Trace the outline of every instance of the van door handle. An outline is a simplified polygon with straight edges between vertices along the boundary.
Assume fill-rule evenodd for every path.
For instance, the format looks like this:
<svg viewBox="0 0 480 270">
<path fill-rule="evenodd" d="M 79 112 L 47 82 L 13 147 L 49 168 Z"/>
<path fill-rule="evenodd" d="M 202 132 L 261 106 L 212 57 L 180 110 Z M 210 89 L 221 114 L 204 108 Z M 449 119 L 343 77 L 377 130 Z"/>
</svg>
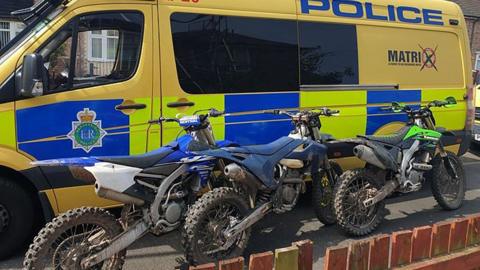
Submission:
<svg viewBox="0 0 480 270">
<path fill-rule="evenodd" d="M 121 104 L 116 106 L 115 109 L 118 110 L 139 110 L 144 109 L 148 106 L 145 104 L 139 104 L 136 103 L 132 104 Z"/>
</svg>

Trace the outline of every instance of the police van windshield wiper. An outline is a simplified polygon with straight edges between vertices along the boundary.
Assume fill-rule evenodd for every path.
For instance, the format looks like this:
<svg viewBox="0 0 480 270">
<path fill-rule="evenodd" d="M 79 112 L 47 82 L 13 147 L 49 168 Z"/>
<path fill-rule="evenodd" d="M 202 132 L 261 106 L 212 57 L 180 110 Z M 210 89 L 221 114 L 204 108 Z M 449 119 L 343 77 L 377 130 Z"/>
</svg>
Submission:
<svg viewBox="0 0 480 270">
<path fill-rule="evenodd" d="M 65 0 L 45 0 L 39 2 L 28 8 L 23 9 L 11 12 L 11 15 L 16 17 L 23 21 L 26 25 L 28 25 L 35 21 L 40 17 L 47 11 L 59 5 L 63 2 L 69 2 Z"/>
</svg>

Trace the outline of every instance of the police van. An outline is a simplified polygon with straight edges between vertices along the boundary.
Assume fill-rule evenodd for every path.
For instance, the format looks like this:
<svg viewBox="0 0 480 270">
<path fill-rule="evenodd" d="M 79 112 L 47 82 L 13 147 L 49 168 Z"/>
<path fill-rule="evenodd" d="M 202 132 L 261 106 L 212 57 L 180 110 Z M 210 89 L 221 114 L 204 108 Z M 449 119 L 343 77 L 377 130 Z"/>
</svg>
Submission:
<svg viewBox="0 0 480 270">
<path fill-rule="evenodd" d="M 213 120 L 213 127 L 217 139 L 228 139 L 243 144 L 258 144 L 270 142 L 292 130 L 289 120 L 262 114 L 265 109 L 304 109 L 325 106 L 342 111 L 339 117 L 323 120 L 323 130 L 338 139 L 353 137 L 359 134 L 387 134 L 398 130 L 408 118 L 403 114 L 386 112 L 380 109 L 393 101 L 416 105 L 452 96 L 458 100 L 458 107 L 435 111 L 438 126 L 454 131 L 456 136 L 444 140 L 451 150 L 461 155 L 469 146 L 474 115 L 470 52 L 466 24 L 460 8 L 452 2 L 437 0 L 203 0 L 43 0 L 31 8 L 13 13 L 26 22 L 27 27 L 0 51 L 0 257 L 6 257 L 25 243 L 39 224 L 66 210 L 81 206 L 115 207 L 114 203 L 95 197 L 92 182 L 65 169 L 38 168 L 31 165 L 31 161 L 67 157 L 142 154 L 176 138 L 180 128 L 174 125 L 148 126 L 147 120 L 210 108 L 224 110 L 233 115 Z M 330 148 L 330 154 L 346 169 L 362 165 L 346 147 Z M 173 101 L 193 101 L 196 105 L 190 109 L 169 109 L 166 104 Z"/>
</svg>

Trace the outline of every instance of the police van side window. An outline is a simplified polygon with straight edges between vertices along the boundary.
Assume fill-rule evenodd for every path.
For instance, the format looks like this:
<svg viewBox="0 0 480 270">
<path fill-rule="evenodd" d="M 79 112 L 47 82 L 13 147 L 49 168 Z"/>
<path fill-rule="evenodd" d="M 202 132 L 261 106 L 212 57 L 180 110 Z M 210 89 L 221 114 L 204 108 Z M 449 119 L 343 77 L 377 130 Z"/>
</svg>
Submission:
<svg viewBox="0 0 480 270">
<path fill-rule="evenodd" d="M 300 21 L 299 26 L 300 58 L 300 81 L 301 85 L 328 85 L 359 84 L 358 52 L 356 28 L 354 25 L 329 24 L 325 23 L 309 22 Z"/>
<path fill-rule="evenodd" d="M 60 30 L 39 52 L 43 57 L 48 80 L 46 93 L 52 93 L 113 83 L 129 79 L 135 73 L 140 57 L 143 29 L 143 15 L 136 12 L 112 12 L 86 15 L 76 18 Z"/>
<path fill-rule="evenodd" d="M 191 94 L 287 91 L 298 91 L 299 86 L 298 69 L 298 48 L 297 25 L 295 21 L 207 15 L 180 13 L 174 13 L 171 17 L 171 23 L 176 64 L 179 82 L 183 90 Z"/>
</svg>

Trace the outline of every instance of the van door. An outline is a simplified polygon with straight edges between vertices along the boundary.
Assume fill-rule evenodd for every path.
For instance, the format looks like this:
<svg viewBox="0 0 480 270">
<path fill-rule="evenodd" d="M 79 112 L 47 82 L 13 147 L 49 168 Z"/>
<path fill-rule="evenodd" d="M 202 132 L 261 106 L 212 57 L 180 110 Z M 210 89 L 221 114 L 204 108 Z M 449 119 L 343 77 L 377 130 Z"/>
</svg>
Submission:
<svg viewBox="0 0 480 270">
<path fill-rule="evenodd" d="M 27 53 L 38 53 L 43 57 L 45 77 L 42 96 L 16 101 L 16 121 L 18 150 L 38 160 L 72 157 L 139 154 L 146 152 L 148 121 L 151 117 L 152 95 L 152 5 L 110 5 L 86 6 L 68 13 L 61 26 L 54 25 L 45 35 L 51 36 L 39 38 L 38 47 L 30 49 Z M 112 202 L 101 200 L 95 196 L 92 187 L 93 182 L 84 182 L 82 177 L 77 177 L 67 170 L 45 168 L 44 172 L 50 181 L 61 212 L 83 205 L 111 206 Z M 23 65 L 20 59 L 18 67 Z"/>
<path fill-rule="evenodd" d="M 151 26 L 145 23 L 151 21 L 150 7 L 138 5 L 133 9 L 120 10 L 111 6 L 107 7 L 94 6 L 102 12 L 90 12 L 73 17 L 34 52 L 41 54 L 44 60 L 46 83 L 43 96 L 18 101 L 16 105 L 18 148 L 38 160 L 68 157 L 114 155 L 126 155 L 146 152 L 146 123 L 151 117 L 152 76 L 151 70 Z M 113 7 L 115 11 L 109 12 Z"/>
</svg>

